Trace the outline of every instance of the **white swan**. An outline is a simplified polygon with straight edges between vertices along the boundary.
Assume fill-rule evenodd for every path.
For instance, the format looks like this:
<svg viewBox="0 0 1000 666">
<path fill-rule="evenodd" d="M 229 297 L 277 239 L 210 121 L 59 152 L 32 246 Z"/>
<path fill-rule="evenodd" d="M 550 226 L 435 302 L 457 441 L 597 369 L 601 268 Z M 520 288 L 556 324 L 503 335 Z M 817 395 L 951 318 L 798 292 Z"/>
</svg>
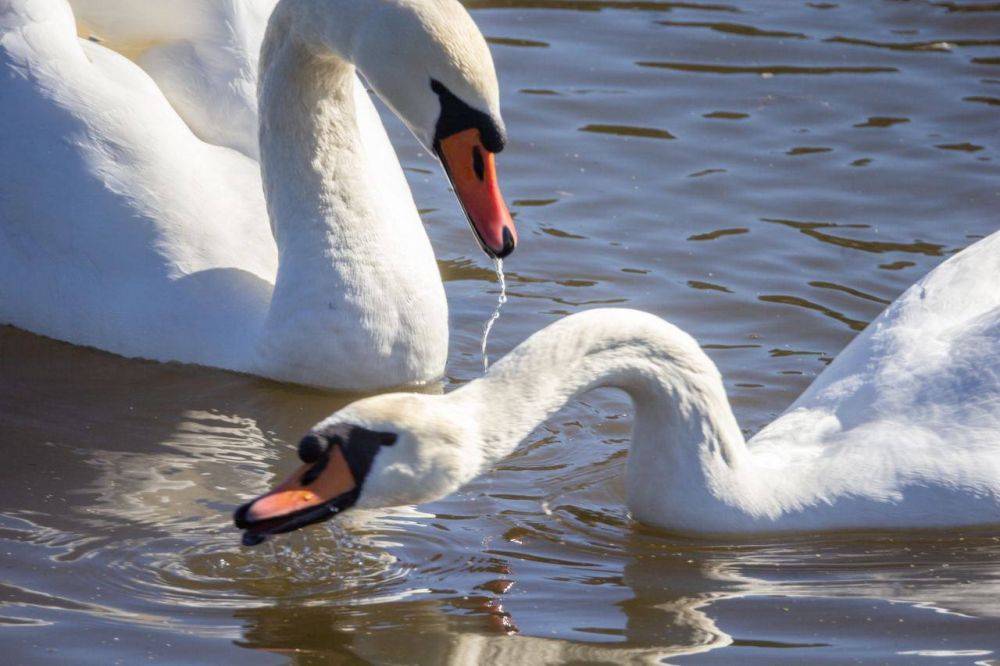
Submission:
<svg viewBox="0 0 1000 666">
<path fill-rule="evenodd" d="M 264 40 L 260 65 L 260 166 L 252 159 L 258 147 L 245 128 L 253 93 L 245 87 L 256 66 L 252 37 L 271 0 L 184 1 L 168 10 L 165 2 L 143 23 L 117 1 L 72 0 L 82 14 L 81 24 L 109 34 L 108 42 L 134 54 L 146 70 L 106 47 L 77 36 L 73 13 L 65 0 L 3 0 L 0 9 L 0 323 L 127 356 L 206 365 L 323 387 L 362 390 L 432 381 L 442 374 L 447 353 L 447 307 L 437 264 L 395 155 L 355 67 L 420 140 L 439 155 L 485 251 L 499 257 L 512 251 L 517 237 L 497 185 L 493 156 L 505 142 L 495 74 L 486 42 L 457 0 L 282 0 L 274 10 Z M 213 100 L 211 90 L 221 79 L 232 83 Z M 221 129 L 226 116 L 233 116 L 233 128 Z"/>
<path fill-rule="evenodd" d="M 235 516 L 247 543 L 329 517 L 350 506 L 373 507 L 422 503 L 448 494 L 509 453 L 541 423 L 573 397 L 599 386 L 617 387 L 629 393 L 636 410 L 627 468 L 627 503 L 635 519 L 667 529 L 691 533 L 716 534 L 852 529 L 924 528 L 1000 524 L 1000 236 L 998 232 L 955 255 L 909 289 L 858 336 L 786 412 L 745 444 L 715 366 L 690 335 L 652 315 L 630 310 L 600 309 L 572 315 L 533 335 L 478 379 L 447 395 L 390 394 L 357 401 L 318 424 L 299 447 L 306 465 L 276 490 L 240 508 Z"/>
</svg>

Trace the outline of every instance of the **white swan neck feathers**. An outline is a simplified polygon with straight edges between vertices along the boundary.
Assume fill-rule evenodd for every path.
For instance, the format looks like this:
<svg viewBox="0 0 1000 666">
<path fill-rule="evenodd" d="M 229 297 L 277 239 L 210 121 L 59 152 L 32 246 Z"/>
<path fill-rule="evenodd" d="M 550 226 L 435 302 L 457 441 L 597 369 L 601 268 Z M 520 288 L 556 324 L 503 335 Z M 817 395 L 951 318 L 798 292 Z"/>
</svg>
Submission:
<svg viewBox="0 0 1000 666">
<path fill-rule="evenodd" d="M 360 2 L 320 23 L 319 3 L 284 0 L 272 16 L 262 47 L 259 94 L 261 166 L 267 203 L 280 261 L 272 300 L 258 347 L 258 363 L 266 375 L 297 382 L 322 358 L 328 372 L 351 376 L 380 375 L 374 386 L 392 386 L 394 378 L 405 378 L 407 384 L 437 378 L 447 352 L 447 309 L 439 274 L 430 245 L 389 143 L 373 144 L 365 135 L 380 129 L 351 63 L 335 55 L 344 49 L 340 41 L 359 31 Z"/>
<path fill-rule="evenodd" d="M 602 309 L 572 315 L 536 333 L 491 368 L 487 375 L 445 396 L 394 394 L 367 398 L 346 407 L 316 426 L 318 432 L 352 425 L 398 435 L 394 446 L 378 451 L 357 500 L 358 506 L 374 507 L 423 502 L 448 494 L 512 450 L 538 425 L 576 395 L 600 386 L 620 387 L 633 399 L 635 418 L 627 468 L 627 504 L 636 519 L 663 528 L 697 534 L 720 534 L 849 529 L 927 528 L 1000 524 L 1000 293 L 982 285 L 1000 274 L 1000 231 L 950 259 L 902 295 L 831 365 L 832 382 L 822 374 L 800 400 L 747 444 L 737 426 L 716 367 L 689 335 L 652 315 L 630 310 Z"/>
</svg>

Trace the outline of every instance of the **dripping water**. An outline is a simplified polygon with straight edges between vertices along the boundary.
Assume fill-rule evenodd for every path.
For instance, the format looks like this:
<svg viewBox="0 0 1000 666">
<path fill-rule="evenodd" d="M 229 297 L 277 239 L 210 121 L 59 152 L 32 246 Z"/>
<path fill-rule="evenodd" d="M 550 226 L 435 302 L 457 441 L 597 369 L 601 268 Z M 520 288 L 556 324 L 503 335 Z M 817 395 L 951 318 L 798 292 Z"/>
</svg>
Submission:
<svg viewBox="0 0 1000 666">
<path fill-rule="evenodd" d="M 503 270 L 503 261 L 499 258 L 494 258 L 494 264 L 495 270 L 499 281 L 500 291 L 497 304 L 491 316 L 485 324 L 481 344 L 481 350 L 484 372 L 488 370 L 489 362 L 487 351 L 488 338 L 493 326 L 498 319 L 502 308 L 507 300 L 505 276 Z"/>
</svg>

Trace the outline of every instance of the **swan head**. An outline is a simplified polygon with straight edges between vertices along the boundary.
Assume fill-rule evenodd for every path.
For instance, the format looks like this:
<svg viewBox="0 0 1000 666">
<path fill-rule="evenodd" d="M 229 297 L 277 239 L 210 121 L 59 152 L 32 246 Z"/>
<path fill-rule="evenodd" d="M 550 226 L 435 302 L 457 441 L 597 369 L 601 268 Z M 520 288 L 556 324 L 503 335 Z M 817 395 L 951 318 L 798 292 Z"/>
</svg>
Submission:
<svg viewBox="0 0 1000 666">
<path fill-rule="evenodd" d="M 363 20 L 352 40 L 355 45 L 350 58 L 382 100 L 398 115 L 423 145 L 440 159 L 482 248 L 491 256 L 501 258 L 511 253 L 518 241 L 515 226 L 499 189 L 494 156 L 504 148 L 507 133 L 500 113 L 499 92 L 494 64 L 487 43 L 464 7 L 456 0 L 385 0 Z"/>
<path fill-rule="evenodd" d="M 312 524 L 328 520 L 353 507 L 372 509 L 423 503 L 443 497 L 453 492 L 479 472 L 483 460 L 475 447 L 469 447 L 470 438 L 476 436 L 470 426 L 455 419 L 453 410 L 446 409 L 441 396 L 413 394 L 388 394 L 364 399 L 349 405 L 313 427 L 300 442 L 298 451 L 302 464 L 295 472 L 269 492 L 239 507 L 234 514 L 235 525 L 244 531 L 243 544 L 256 545 L 271 535 L 293 531 Z"/>
</svg>

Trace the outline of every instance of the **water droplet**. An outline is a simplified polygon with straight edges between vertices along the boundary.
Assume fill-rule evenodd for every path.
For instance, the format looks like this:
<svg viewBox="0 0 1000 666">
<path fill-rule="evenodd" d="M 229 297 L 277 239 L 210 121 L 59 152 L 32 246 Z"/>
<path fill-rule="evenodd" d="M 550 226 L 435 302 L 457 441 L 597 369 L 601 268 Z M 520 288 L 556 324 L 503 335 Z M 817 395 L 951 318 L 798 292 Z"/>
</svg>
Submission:
<svg viewBox="0 0 1000 666">
<path fill-rule="evenodd" d="M 500 292 L 497 304 L 491 316 L 485 324 L 481 344 L 481 352 L 484 372 L 488 370 L 489 362 L 487 351 L 488 338 L 494 324 L 499 318 L 502 307 L 507 302 L 506 285 L 502 259 L 494 258 L 494 265 L 498 278 L 500 286 Z"/>
</svg>

